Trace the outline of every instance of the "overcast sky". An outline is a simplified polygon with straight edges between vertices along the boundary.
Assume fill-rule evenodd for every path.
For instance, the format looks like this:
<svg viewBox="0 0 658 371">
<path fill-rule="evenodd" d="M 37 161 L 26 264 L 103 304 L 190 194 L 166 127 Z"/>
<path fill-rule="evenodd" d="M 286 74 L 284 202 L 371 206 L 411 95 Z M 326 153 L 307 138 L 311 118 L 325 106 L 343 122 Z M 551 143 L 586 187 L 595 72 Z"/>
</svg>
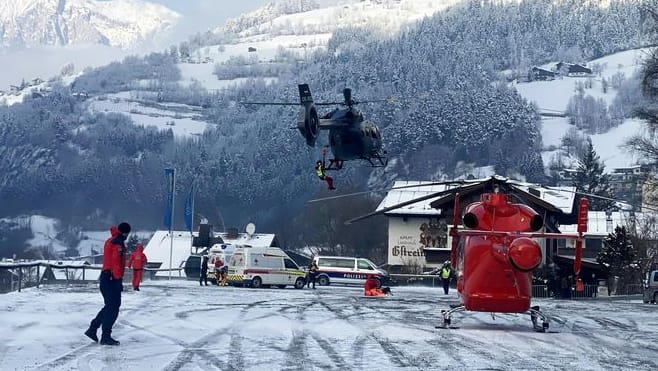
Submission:
<svg viewBox="0 0 658 371">
<path fill-rule="evenodd" d="M 221 25 L 229 18 L 236 17 L 243 13 L 255 10 L 274 0 L 166 0 L 147 0 L 151 2 L 162 4 L 179 13 L 183 16 L 181 23 L 177 29 L 177 34 L 181 37 L 177 40 L 172 41 L 180 41 L 197 32 L 203 32 Z"/>
</svg>

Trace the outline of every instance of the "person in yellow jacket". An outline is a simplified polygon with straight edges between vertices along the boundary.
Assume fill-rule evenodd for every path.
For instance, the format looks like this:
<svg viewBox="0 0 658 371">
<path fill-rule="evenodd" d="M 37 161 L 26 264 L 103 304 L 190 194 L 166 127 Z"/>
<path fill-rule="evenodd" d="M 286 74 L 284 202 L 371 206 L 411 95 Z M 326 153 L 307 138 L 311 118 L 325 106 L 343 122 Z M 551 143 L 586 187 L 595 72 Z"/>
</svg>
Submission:
<svg viewBox="0 0 658 371">
<path fill-rule="evenodd" d="M 323 161 L 318 160 L 315 167 L 316 173 L 319 179 L 326 181 L 329 190 L 335 190 L 335 188 L 333 185 L 333 178 L 327 175 L 326 174 L 326 170 Z"/>
<path fill-rule="evenodd" d="M 453 271 L 449 263 L 445 263 L 439 273 L 442 281 L 444 293 L 447 296 L 449 292 L 449 288 L 451 279 L 454 275 Z"/>
</svg>

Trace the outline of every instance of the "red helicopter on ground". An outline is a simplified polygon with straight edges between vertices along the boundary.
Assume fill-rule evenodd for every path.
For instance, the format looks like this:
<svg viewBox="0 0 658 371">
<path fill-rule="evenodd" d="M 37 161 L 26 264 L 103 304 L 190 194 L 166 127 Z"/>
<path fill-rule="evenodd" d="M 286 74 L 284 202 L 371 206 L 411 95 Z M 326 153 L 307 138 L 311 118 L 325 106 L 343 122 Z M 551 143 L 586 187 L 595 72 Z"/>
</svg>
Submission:
<svg viewBox="0 0 658 371">
<path fill-rule="evenodd" d="M 577 234 L 546 233 L 536 232 L 543 228 L 543 218 L 531 208 L 523 204 L 512 203 L 506 193 L 483 193 L 479 202 L 472 203 L 466 207 L 462 218 L 464 228 L 460 228 L 459 201 L 459 193 L 455 198 L 455 211 L 453 225 L 450 231 L 452 238 L 451 260 L 457 272 L 457 289 L 461 299 L 461 304 L 443 312 L 443 325 L 438 327 L 450 327 L 453 313 L 466 310 L 482 312 L 523 313 L 529 312 L 535 330 L 544 331 L 549 327 L 548 318 L 540 311 L 538 306 L 531 306 L 532 288 L 532 271 L 538 267 L 543 259 L 540 245 L 532 238 L 576 239 L 574 271 L 578 288 L 582 290 L 579 277 L 582 261 L 582 245 L 583 235 L 587 230 L 588 198 L 580 198 L 578 209 Z"/>
<path fill-rule="evenodd" d="M 444 322 L 436 328 L 451 328 L 453 314 L 462 311 L 501 313 L 529 313 L 535 330 L 543 332 L 549 327 L 548 319 L 537 306 L 531 306 L 533 270 L 542 263 L 542 252 L 540 246 L 533 238 L 575 239 L 574 271 L 576 279 L 576 290 L 581 291 L 583 283 L 579 277 L 582 261 L 582 248 L 583 234 L 587 232 L 588 198 L 580 198 L 577 211 L 577 234 L 538 232 L 544 228 L 544 220 L 533 208 L 521 203 L 512 203 L 510 199 L 512 195 L 523 200 L 534 197 L 531 193 L 519 196 L 519 189 L 514 182 L 493 177 L 487 182 L 440 182 L 431 184 L 460 184 L 460 186 L 403 202 L 348 221 L 347 224 L 424 200 L 438 198 L 432 204 L 454 197 L 453 224 L 449 232 L 452 237 L 451 263 L 457 274 L 457 288 L 461 303 L 441 312 Z M 460 206 L 460 191 L 483 189 L 487 184 L 492 186 L 491 192 L 480 194 L 480 200 L 466 205 L 462 218 Z M 509 189 L 509 193 L 500 192 L 500 185 Z"/>
</svg>

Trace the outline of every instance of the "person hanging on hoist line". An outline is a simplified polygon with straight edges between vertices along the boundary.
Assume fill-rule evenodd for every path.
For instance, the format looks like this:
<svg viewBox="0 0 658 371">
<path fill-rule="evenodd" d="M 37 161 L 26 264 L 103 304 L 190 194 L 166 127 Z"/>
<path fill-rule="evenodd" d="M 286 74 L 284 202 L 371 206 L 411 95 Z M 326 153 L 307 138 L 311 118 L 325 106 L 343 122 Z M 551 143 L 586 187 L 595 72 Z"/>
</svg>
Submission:
<svg viewBox="0 0 658 371">
<path fill-rule="evenodd" d="M 316 168 L 316 173 L 319 179 L 326 181 L 329 190 L 333 190 L 337 189 L 333 186 L 333 178 L 327 175 L 326 176 L 324 161 L 318 160 L 316 163 L 315 170 Z"/>
</svg>

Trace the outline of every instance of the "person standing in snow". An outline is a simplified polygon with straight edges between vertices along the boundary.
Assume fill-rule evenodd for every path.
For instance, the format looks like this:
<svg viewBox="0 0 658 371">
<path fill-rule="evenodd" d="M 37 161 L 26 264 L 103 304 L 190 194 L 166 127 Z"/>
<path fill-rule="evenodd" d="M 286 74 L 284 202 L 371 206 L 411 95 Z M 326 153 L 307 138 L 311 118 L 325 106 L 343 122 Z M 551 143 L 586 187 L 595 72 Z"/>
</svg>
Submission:
<svg viewBox="0 0 658 371">
<path fill-rule="evenodd" d="M 199 280 L 201 287 L 205 283 L 206 287 L 208 284 L 208 278 L 207 274 L 208 270 L 208 260 L 209 260 L 207 255 L 204 255 L 201 260 L 200 273 L 200 280 Z"/>
<path fill-rule="evenodd" d="M 133 269 L 133 273 L 132 284 L 134 291 L 140 291 L 139 287 L 142 277 L 143 269 L 147 262 L 147 258 L 143 251 L 144 248 L 142 244 L 138 244 L 135 251 L 131 254 L 128 266 Z"/>
<path fill-rule="evenodd" d="M 112 328 L 118 316 L 119 310 L 121 303 L 121 293 L 123 290 L 123 278 L 126 260 L 126 249 L 125 242 L 131 230 L 131 226 L 127 222 L 122 222 L 116 227 L 111 228 L 112 237 L 108 238 L 105 243 L 103 253 L 103 263 L 99 281 L 100 290 L 104 300 L 104 306 L 92 320 L 89 327 L 84 334 L 95 342 L 98 342 L 97 331 L 99 327 L 102 327 L 102 335 L 99 344 L 116 346 L 121 343 L 111 337 Z"/>
<path fill-rule="evenodd" d="M 313 287 L 311 288 L 316 289 L 316 278 L 317 272 L 319 268 L 317 264 L 314 260 L 311 260 L 311 262 L 309 265 L 307 275 L 307 287 L 311 287 L 311 283 L 312 283 Z"/>
<path fill-rule="evenodd" d="M 445 263 L 440 271 L 440 277 L 442 281 L 444 293 L 446 295 L 448 295 L 449 291 L 450 283 L 451 279 L 454 275 L 449 263 Z"/>
</svg>

